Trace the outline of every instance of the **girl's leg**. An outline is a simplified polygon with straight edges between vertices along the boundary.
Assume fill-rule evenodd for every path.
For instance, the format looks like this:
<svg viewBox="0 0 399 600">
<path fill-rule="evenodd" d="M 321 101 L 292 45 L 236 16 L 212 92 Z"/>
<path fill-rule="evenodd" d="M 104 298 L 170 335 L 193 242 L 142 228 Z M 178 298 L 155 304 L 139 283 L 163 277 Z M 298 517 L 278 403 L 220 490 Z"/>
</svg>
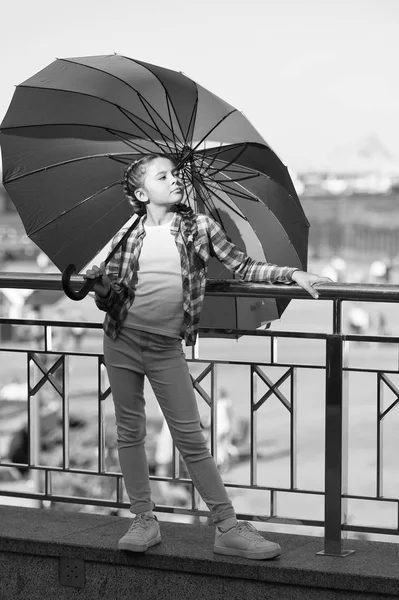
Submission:
<svg viewBox="0 0 399 600">
<path fill-rule="evenodd" d="M 121 332 L 116 341 L 111 340 L 105 336 L 104 341 L 104 356 L 115 409 L 119 461 L 126 489 L 131 505 L 130 511 L 137 514 L 146 512 L 150 513 L 154 506 L 151 497 L 147 459 L 144 446 L 146 433 L 145 408 L 145 402 L 143 393 L 144 383 L 144 373 L 133 369 L 140 369 L 138 345 L 130 331 Z"/>
<path fill-rule="evenodd" d="M 209 450 L 200 425 L 200 418 L 193 387 L 187 364 L 180 340 L 152 334 L 148 342 L 144 363 L 147 375 L 170 429 L 172 437 L 185 462 L 193 483 L 211 512 L 213 523 L 222 523 L 226 528 L 233 527 L 236 523 L 235 511 L 228 496 L 215 462 Z"/>
</svg>

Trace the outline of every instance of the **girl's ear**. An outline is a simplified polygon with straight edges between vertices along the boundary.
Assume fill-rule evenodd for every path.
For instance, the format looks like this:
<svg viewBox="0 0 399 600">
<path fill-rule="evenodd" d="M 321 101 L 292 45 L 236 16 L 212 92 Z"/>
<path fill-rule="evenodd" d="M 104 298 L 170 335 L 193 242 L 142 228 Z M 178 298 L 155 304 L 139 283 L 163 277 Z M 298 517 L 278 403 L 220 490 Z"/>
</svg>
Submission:
<svg viewBox="0 0 399 600">
<path fill-rule="evenodd" d="M 149 200 L 147 195 L 143 189 L 144 188 L 137 188 L 134 193 L 135 196 L 138 201 L 144 203 L 148 203 Z"/>
</svg>

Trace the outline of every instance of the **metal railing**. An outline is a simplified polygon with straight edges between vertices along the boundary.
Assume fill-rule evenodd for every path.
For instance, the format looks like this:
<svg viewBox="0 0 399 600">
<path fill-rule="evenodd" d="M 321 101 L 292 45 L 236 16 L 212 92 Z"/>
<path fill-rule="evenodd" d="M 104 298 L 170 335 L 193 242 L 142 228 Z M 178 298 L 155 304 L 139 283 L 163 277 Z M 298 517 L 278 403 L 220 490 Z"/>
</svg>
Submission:
<svg viewBox="0 0 399 600">
<path fill-rule="evenodd" d="M 331 323 L 324 327 L 331 332 L 287 331 L 277 328 L 250 330 L 229 330 L 230 336 L 251 336 L 267 343 L 259 357 L 249 360 L 232 357 L 209 358 L 200 355 L 199 348 L 195 347 L 188 359 L 196 392 L 205 402 L 211 412 L 210 447 L 216 459 L 218 451 L 217 423 L 218 369 L 231 364 L 237 369 L 245 367 L 249 373 L 249 483 L 229 482 L 226 487 L 243 492 L 261 492 L 268 509 L 260 514 L 238 513 L 238 517 L 266 522 L 284 522 L 324 528 L 324 549 L 321 554 L 344 556 L 351 552 L 344 548 L 345 531 L 399 535 L 398 521 L 392 526 L 355 525 L 347 522 L 347 503 L 352 500 L 388 504 L 399 514 L 399 494 L 384 495 L 383 481 L 384 461 L 384 425 L 386 418 L 399 403 L 399 389 L 393 380 L 399 372 L 398 359 L 390 368 L 364 364 L 351 365 L 348 359 L 351 344 L 398 348 L 399 335 L 358 335 L 346 333 L 343 326 L 343 306 L 345 302 L 399 303 L 399 287 L 391 285 L 337 284 L 319 285 L 320 301 L 330 301 L 332 305 Z M 108 470 L 103 400 L 110 394 L 101 350 L 93 349 L 79 352 L 52 348 L 54 330 L 76 326 L 100 333 L 102 323 L 93 323 L 44 319 L 18 319 L 0 318 L 0 327 L 25 325 L 43 328 L 43 336 L 33 349 L 29 344 L 0 342 L 0 357 L 10 352 L 26 355 L 28 458 L 25 464 L 0 459 L 0 468 L 27 467 L 41 479 L 35 490 L 9 491 L 0 483 L 0 495 L 34 499 L 44 502 L 65 502 L 117 508 L 129 508 L 125 500 L 121 472 Z M 348 493 L 348 408 L 351 401 L 346 378 L 351 374 L 368 374 L 376 379 L 375 413 L 375 483 L 373 493 Z M 298 423 L 298 376 L 303 370 L 316 374 L 325 373 L 324 392 L 318 402 L 324 405 L 324 489 L 315 489 L 298 485 L 297 447 L 300 430 Z M 70 434 L 69 411 L 70 397 L 69 386 L 74 374 L 68 374 L 68 362 L 75 356 L 90 357 L 96 361 L 96 379 L 92 385 L 96 398 L 97 460 L 96 469 L 77 468 L 73 463 L 74 448 L 69 445 Z M 257 422 L 262 408 L 273 396 L 288 416 L 288 485 L 264 485 L 258 479 L 258 447 Z M 40 393 L 46 383 L 61 400 L 62 432 L 61 438 L 62 456 L 58 465 L 42 464 L 40 448 L 41 410 Z M 300 299 L 315 302 L 298 286 L 283 286 L 225 280 L 209 280 L 205 294 L 212 296 Z M 71 496 L 53 491 L 53 478 L 60 473 L 112 481 L 106 497 Z M 0 288 L 62 290 L 60 275 L 53 274 L 0 273 Z M 207 517 L 208 512 L 200 507 L 198 498 L 188 477 L 181 474 L 178 453 L 173 451 L 173 472 L 171 476 L 151 476 L 152 481 L 182 484 L 191 488 L 191 503 L 189 507 L 157 505 L 159 511 Z M 324 499 L 324 517 L 286 517 L 278 512 L 278 499 L 288 494 L 295 498 Z M 278 360 L 279 346 L 287 341 L 315 342 L 322 351 L 317 362 L 303 362 L 300 356 L 289 361 Z M 222 330 L 203 330 L 203 334 L 227 334 Z M 392 399 L 385 403 L 382 396 L 388 388 Z M 80 286 L 83 278 L 76 276 L 71 280 Z M 260 395 L 258 390 L 263 386 L 267 391 Z M 208 377 L 209 392 L 203 384 Z M 32 374 L 34 369 L 40 374 L 34 378 Z M 271 373 L 279 373 L 273 379 Z"/>
</svg>

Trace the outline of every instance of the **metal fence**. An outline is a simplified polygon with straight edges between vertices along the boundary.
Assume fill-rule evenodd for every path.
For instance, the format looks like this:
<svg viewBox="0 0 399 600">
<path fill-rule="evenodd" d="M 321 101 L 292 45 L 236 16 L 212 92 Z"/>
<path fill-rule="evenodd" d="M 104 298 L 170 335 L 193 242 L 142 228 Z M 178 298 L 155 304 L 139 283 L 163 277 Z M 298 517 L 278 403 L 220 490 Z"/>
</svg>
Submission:
<svg viewBox="0 0 399 600">
<path fill-rule="evenodd" d="M 331 284 L 319 287 L 320 301 L 331 304 L 330 321 L 323 324 L 323 331 L 285 331 L 279 324 L 269 329 L 229 331 L 229 335 L 261 344 L 261 352 L 248 358 L 236 355 L 218 357 L 201 353 L 202 338 L 187 356 L 197 397 L 206 406 L 210 416 L 209 443 L 216 460 L 218 456 L 218 415 L 219 371 L 228 366 L 232 386 L 237 385 L 237 372 L 245 373 L 248 425 L 248 452 L 244 462 L 249 470 L 245 482 L 226 480 L 226 487 L 235 493 L 259 495 L 261 510 L 252 511 L 238 510 L 238 517 L 256 521 L 324 527 L 324 555 L 344 556 L 349 552 L 344 546 L 345 531 L 398 536 L 399 490 L 387 493 L 384 480 L 386 449 L 384 437 L 385 428 L 399 402 L 399 390 L 396 378 L 399 374 L 398 348 L 399 337 L 394 335 L 358 335 L 345 332 L 343 313 L 345 302 L 398 303 L 398 287 L 393 285 Z M 0 328 L 27 326 L 42 331 L 34 340 L 13 342 L 11 336 L 0 342 L 1 378 L 8 372 L 5 367 L 11 356 L 24 361 L 26 398 L 22 405 L 26 420 L 26 460 L 19 462 L 0 455 L 0 474 L 13 469 L 26 470 L 34 484 L 32 488 L 25 485 L 16 490 L 0 476 L 0 496 L 35 499 L 44 506 L 59 502 L 117 509 L 128 508 L 122 477 L 111 456 L 116 447 L 107 441 L 104 401 L 110 394 L 101 348 L 64 349 L 60 340 L 54 346 L 55 332 L 76 326 L 101 338 L 101 324 L 43 319 L 12 319 L 1 317 Z M 350 376 L 364 377 L 376 387 L 372 410 L 374 431 L 369 442 L 373 465 L 369 467 L 371 484 L 369 493 L 350 491 L 348 476 L 348 412 L 354 397 L 347 382 Z M 71 441 L 71 389 L 75 374 L 70 368 L 72 359 L 82 362 L 87 356 L 96 365 L 91 374 L 90 390 L 92 411 L 91 423 L 95 440 L 95 466 L 79 463 L 76 446 Z M 284 468 L 286 482 L 270 485 L 259 476 L 259 423 L 263 411 L 273 399 L 284 414 L 286 448 Z M 318 458 L 323 464 L 323 485 L 302 485 L 298 476 L 298 441 L 304 419 L 298 419 L 298 409 L 301 405 L 302 416 L 319 406 L 323 420 L 320 425 L 323 448 Z M 297 299 L 315 303 L 299 286 L 274 286 L 266 284 L 213 280 L 207 283 L 207 295 Z M 205 517 L 209 514 L 200 501 L 174 449 L 171 472 L 166 475 L 151 474 L 152 482 L 184 487 L 189 493 L 189 505 L 157 503 L 157 511 Z M 43 446 L 43 411 L 49 408 L 44 388 L 51 389 L 51 402 L 56 396 L 59 430 L 55 424 L 51 432 L 58 432 L 58 462 L 47 461 Z M 60 276 L 0 273 L 0 288 L 61 289 Z M 377 512 L 382 505 L 393 512 L 392 523 L 379 525 L 348 523 L 347 508 L 349 502 L 365 502 Z M 322 378 L 323 384 L 309 393 L 313 398 L 308 407 L 298 401 L 302 372 L 311 373 L 309 381 Z M 389 348 L 391 366 L 378 365 L 379 352 Z M 71 495 L 68 486 L 71 479 L 81 482 L 77 494 Z M 303 357 L 305 344 L 314 344 L 311 359 Z M 224 330 L 202 330 L 203 335 L 227 335 Z M 294 513 L 285 514 L 284 501 L 289 496 Z M 351 350 L 354 346 L 361 350 L 357 361 L 350 361 Z M 290 347 L 290 359 L 280 358 L 280 348 L 286 347 Z M 0 398 L 0 434 L 4 435 L 2 403 Z M 310 507 L 305 516 L 301 514 L 301 502 Z M 267 419 L 268 428 L 274 429 L 273 420 Z M 82 279 L 77 276 L 72 280 L 80 284 Z M 0 388 L 7 382 L 0 380 Z"/>
</svg>

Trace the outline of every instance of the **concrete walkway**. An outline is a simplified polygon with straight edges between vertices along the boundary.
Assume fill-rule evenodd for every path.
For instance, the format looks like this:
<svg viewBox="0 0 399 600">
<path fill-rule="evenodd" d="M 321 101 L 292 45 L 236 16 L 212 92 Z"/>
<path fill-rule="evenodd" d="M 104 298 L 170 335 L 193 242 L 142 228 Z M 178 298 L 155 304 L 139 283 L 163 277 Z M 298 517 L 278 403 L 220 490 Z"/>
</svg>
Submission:
<svg viewBox="0 0 399 600">
<path fill-rule="evenodd" d="M 399 597 L 399 546 L 395 544 L 357 540 L 350 540 L 347 545 L 356 552 L 346 558 L 325 557 L 316 554 L 323 549 L 323 539 L 307 536 L 282 534 L 273 532 L 262 534 L 282 545 L 283 553 L 279 558 L 268 561 L 254 561 L 216 555 L 212 552 L 214 532 L 213 526 L 161 522 L 162 542 L 143 555 L 117 551 L 117 542 L 127 529 L 131 519 L 101 515 L 0 505 L 0 596 L 2 600 L 25 598 L 46 600 L 70 598 L 148 599 L 213 599 L 257 598 L 328 600 L 338 598 L 379 600 Z M 74 576 L 65 582 L 66 571 Z"/>
</svg>

